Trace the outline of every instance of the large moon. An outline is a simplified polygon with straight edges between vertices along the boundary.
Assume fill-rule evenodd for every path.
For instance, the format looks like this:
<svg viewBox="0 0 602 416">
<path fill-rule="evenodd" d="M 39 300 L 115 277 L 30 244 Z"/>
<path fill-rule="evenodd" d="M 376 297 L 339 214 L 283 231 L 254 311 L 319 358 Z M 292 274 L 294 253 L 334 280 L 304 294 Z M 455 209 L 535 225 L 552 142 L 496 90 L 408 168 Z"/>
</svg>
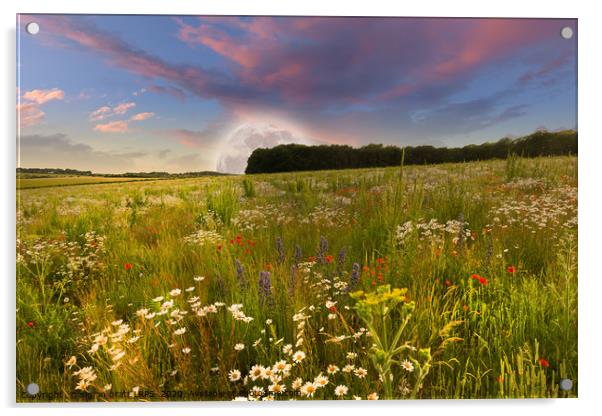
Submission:
<svg viewBox="0 0 602 416">
<path fill-rule="evenodd" d="M 270 148 L 282 144 L 312 144 L 309 140 L 300 137 L 287 129 L 281 128 L 272 124 L 245 124 L 235 129 L 232 133 L 222 144 L 217 160 L 217 164 L 216 168 L 218 172 L 240 174 L 244 173 L 247 165 L 247 161 L 254 149 L 261 148 Z"/>
</svg>

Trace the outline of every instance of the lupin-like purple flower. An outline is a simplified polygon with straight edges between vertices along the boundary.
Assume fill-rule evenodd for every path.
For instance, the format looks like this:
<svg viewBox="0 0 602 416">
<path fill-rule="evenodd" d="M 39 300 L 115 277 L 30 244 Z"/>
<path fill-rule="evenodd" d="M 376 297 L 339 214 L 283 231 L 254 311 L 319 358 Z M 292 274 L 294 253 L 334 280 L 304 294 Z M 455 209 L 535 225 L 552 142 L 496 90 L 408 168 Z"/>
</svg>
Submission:
<svg viewBox="0 0 602 416">
<path fill-rule="evenodd" d="M 245 286 L 246 284 L 246 280 L 244 274 L 244 268 L 240 261 L 237 258 L 235 261 L 236 274 L 237 280 L 240 286 Z"/>
<path fill-rule="evenodd" d="M 277 237 L 276 240 L 276 246 L 278 253 L 278 259 L 279 263 L 283 263 L 285 259 L 285 251 L 282 239 L 281 237 Z"/>
<path fill-rule="evenodd" d="M 323 236 L 321 236 L 320 239 L 319 249 L 316 258 L 317 256 L 317 262 L 320 264 L 324 264 L 326 263 L 325 256 L 327 254 L 328 250 L 328 243 L 327 239 Z"/>
<path fill-rule="evenodd" d="M 359 282 L 360 276 L 360 266 L 358 263 L 354 263 L 352 267 L 352 271 L 350 275 L 349 284 L 347 290 L 350 291 L 354 290 L 357 286 Z"/>
<path fill-rule="evenodd" d="M 340 268 L 343 264 L 345 261 L 346 255 L 346 251 L 345 247 L 342 247 L 339 251 L 337 258 L 337 266 Z"/>
<path fill-rule="evenodd" d="M 293 296 L 295 289 L 297 277 L 297 270 L 298 270 L 296 265 L 292 265 L 291 268 L 290 272 L 289 287 L 289 296 Z"/>
<path fill-rule="evenodd" d="M 272 289 L 270 277 L 270 273 L 267 271 L 261 271 L 259 281 L 259 300 L 262 305 L 271 303 L 271 289 Z"/>
</svg>

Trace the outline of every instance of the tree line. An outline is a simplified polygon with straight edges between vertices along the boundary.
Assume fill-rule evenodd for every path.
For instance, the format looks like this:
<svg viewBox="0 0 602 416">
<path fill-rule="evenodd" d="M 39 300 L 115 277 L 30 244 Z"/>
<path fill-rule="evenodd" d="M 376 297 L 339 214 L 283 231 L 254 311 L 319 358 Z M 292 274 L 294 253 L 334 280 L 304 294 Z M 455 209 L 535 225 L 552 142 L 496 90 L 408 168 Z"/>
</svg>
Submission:
<svg viewBox="0 0 602 416">
<path fill-rule="evenodd" d="M 229 174 L 212 171 L 205 171 L 178 173 L 171 173 L 159 171 L 147 172 L 129 172 L 116 174 L 114 173 L 94 173 L 90 171 L 84 171 L 75 169 L 51 168 L 24 168 L 18 167 L 16 170 L 17 174 L 22 177 L 26 175 L 29 177 L 50 177 L 58 175 L 67 176 L 88 176 L 109 177 L 132 178 L 189 178 L 209 176 L 218 176 L 227 175 Z"/>
<path fill-rule="evenodd" d="M 472 144 L 458 148 L 436 147 L 428 145 L 400 147 L 392 145 L 370 144 L 357 148 L 346 145 L 325 145 L 311 146 L 296 144 L 279 145 L 272 148 L 259 148 L 253 151 L 248 160 L 245 173 L 267 173 L 376 167 L 397 166 L 401 163 L 403 153 L 403 163 L 407 165 L 452 163 L 505 158 L 511 153 L 524 157 L 532 157 L 577 154 L 577 131 L 571 130 L 554 132 L 539 130 L 529 135 L 515 139 L 503 138 L 495 142 L 488 142 L 481 144 Z"/>
</svg>

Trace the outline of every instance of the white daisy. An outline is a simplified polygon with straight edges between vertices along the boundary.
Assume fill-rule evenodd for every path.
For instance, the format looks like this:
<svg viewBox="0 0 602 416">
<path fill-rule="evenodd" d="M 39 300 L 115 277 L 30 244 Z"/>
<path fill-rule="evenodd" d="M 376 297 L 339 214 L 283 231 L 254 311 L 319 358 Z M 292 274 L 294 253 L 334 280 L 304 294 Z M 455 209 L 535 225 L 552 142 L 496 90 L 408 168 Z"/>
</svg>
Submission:
<svg viewBox="0 0 602 416">
<path fill-rule="evenodd" d="M 334 393 L 337 397 L 345 396 L 348 392 L 348 387 L 344 385 L 339 385 L 335 388 Z"/>
<path fill-rule="evenodd" d="M 293 361 L 296 363 L 300 363 L 304 360 L 306 356 L 304 352 L 299 350 L 300 351 L 296 351 L 293 355 Z"/>
<path fill-rule="evenodd" d="M 410 372 L 411 372 L 414 370 L 414 366 L 413 365 L 410 361 L 406 359 L 401 364 L 402 368 L 407 371 Z"/>
<path fill-rule="evenodd" d="M 235 382 L 240 380 L 241 378 L 241 373 L 239 370 L 235 369 L 233 370 L 232 370 L 228 373 L 228 377 L 231 382 Z"/>
</svg>

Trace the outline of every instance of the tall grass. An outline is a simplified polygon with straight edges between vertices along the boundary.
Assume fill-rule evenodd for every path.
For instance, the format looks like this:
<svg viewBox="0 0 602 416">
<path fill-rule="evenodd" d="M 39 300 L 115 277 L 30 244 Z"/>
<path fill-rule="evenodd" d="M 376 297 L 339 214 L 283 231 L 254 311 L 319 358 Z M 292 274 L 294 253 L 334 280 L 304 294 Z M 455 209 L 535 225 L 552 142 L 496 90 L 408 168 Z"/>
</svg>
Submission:
<svg viewBox="0 0 602 416">
<path fill-rule="evenodd" d="M 39 383 L 42 392 L 55 394 L 33 398 L 57 400 L 230 400 L 238 396 L 252 399 L 457 398 L 575 397 L 577 393 L 577 290 L 576 157 L 522 159 L 512 156 L 508 160 L 464 164 L 176 180 L 20 190 L 18 210 L 17 275 L 17 401 L 33 400 L 22 391 L 29 382 Z M 574 382 L 572 391 L 561 391 L 558 382 L 566 377 Z"/>
</svg>

